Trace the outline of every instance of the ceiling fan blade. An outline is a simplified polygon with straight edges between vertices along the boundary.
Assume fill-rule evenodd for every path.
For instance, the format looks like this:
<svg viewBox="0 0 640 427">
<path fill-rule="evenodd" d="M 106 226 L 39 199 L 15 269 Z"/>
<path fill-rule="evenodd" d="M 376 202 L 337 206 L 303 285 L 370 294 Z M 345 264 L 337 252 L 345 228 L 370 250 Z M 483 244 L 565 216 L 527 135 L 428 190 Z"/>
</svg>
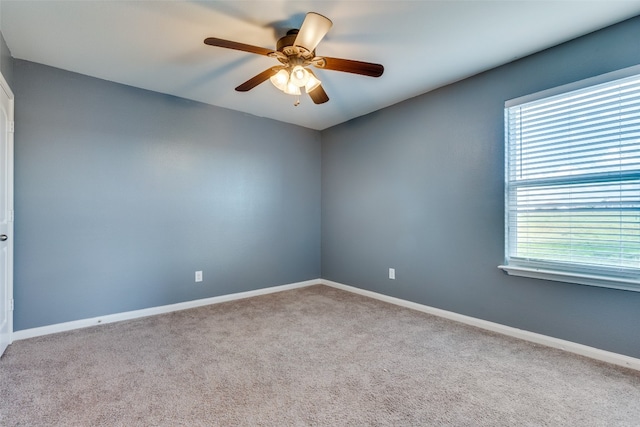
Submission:
<svg viewBox="0 0 640 427">
<path fill-rule="evenodd" d="M 374 77 L 378 77 L 382 75 L 384 71 L 384 67 L 380 64 L 359 61 L 328 57 L 322 57 L 324 60 L 324 65 L 320 62 L 317 66 L 324 69 L 351 73 Z"/>
<path fill-rule="evenodd" d="M 308 93 L 312 100 L 315 104 L 321 104 L 326 102 L 330 100 L 328 96 L 321 85 L 318 85 L 315 89 Z"/>
<path fill-rule="evenodd" d="M 204 43 L 208 45 L 242 51 L 267 56 L 274 51 L 272 50 L 260 47 L 237 42 L 230 41 L 217 38 L 209 37 L 204 40 Z"/>
<path fill-rule="evenodd" d="M 306 15 L 302 25 L 298 33 L 294 42 L 294 46 L 300 46 L 312 53 L 316 47 L 332 26 L 332 21 L 324 16 L 314 12 L 308 12 Z"/>
<path fill-rule="evenodd" d="M 247 81 L 235 88 L 235 90 L 241 92 L 245 92 L 250 90 L 267 80 L 278 72 L 282 67 L 274 67 L 268 69 L 253 77 Z"/>
</svg>

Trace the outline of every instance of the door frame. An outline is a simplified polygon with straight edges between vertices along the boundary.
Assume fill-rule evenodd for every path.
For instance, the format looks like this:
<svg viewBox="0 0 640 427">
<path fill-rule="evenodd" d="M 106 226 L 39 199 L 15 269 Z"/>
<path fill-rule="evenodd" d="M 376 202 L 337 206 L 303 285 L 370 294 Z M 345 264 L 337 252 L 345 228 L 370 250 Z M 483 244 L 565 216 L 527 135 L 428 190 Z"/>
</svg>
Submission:
<svg viewBox="0 0 640 427">
<path fill-rule="evenodd" d="M 8 119 L 12 127 L 9 129 L 7 143 L 7 208 L 9 217 L 7 235 L 8 235 L 7 246 L 7 300 L 4 305 L 8 311 L 8 344 L 12 344 L 13 326 L 13 311 L 14 307 L 13 290 L 13 275 L 14 235 L 14 128 L 15 124 L 14 111 L 14 94 L 0 71 L 0 89 L 8 95 L 9 103 Z"/>
</svg>

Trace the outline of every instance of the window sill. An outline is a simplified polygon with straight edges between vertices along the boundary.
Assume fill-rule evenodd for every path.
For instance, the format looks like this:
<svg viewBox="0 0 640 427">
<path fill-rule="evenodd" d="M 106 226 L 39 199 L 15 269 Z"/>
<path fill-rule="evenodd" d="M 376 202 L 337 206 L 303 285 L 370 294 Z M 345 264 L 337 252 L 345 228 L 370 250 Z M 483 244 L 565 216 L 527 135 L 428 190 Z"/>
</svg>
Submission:
<svg viewBox="0 0 640 427">
<path fill-rule="evenodd" d="M 558 271 L 516 266 L 500 265 L 498 267 L 510 275 L 524 277 L 571 283 L 584 285 L 601 287 L 631 291 L 640 292 L 640 281 L 635 280 L 594 275 L 581 274 Z"/>
</svg>

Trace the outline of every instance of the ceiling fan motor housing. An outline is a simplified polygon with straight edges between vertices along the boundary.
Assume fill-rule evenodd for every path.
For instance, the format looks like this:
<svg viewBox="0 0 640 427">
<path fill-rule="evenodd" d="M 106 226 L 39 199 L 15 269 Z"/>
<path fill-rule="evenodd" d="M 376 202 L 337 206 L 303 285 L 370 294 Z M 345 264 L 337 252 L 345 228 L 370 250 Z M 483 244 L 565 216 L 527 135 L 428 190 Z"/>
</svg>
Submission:
<svg viewBox="0 0 640 427">
<path fill-rule="evenodd" d="M 299 29 L 292 29 L 287 32 L 286 36 L 281 37 L 277 42 L 276 47 L 277 50 L 285 55 L 291 60 L 292 58 L 299 57 L 304 60 L 308 60 L 315 57 L 315 50 L 311 52 L 300 46 L 294 46 L 295 41 L 299 32 Z"/>
</svg>

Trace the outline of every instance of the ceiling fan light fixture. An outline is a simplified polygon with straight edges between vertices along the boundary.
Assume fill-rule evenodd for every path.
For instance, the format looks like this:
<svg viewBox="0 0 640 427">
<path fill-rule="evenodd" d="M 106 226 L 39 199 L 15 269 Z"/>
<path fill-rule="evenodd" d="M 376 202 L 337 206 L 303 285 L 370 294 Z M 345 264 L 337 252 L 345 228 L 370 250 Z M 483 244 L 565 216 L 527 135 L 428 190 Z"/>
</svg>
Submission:
<svg viewBox="0 0 640 427">
<path fill-rule="evenodd" d="M 310 78 L 310 74 L 305 68 L 300 65 L 296 65 L 291 72 L 290 81 L 292 83 L 298 87 L 302 87 L 306 85 Z"/>
<path fill-rule="evenodd" d="M 281 70 L 271 77 L 270 80 L 275 87 L 282 91 L 286 91 L 285 90 L 289 81 L 289 74 L 285 69 L 281 69 Z"/>
<path fill-rule="evenodd" d="M 305 86 L 306 93 L 310 93 L 311 92 L 319 86 L 320 86 L 321 82 L 320 80 L 316 78 L 313 74 L 309 73 L 309 78 Z"/>
</svg>

